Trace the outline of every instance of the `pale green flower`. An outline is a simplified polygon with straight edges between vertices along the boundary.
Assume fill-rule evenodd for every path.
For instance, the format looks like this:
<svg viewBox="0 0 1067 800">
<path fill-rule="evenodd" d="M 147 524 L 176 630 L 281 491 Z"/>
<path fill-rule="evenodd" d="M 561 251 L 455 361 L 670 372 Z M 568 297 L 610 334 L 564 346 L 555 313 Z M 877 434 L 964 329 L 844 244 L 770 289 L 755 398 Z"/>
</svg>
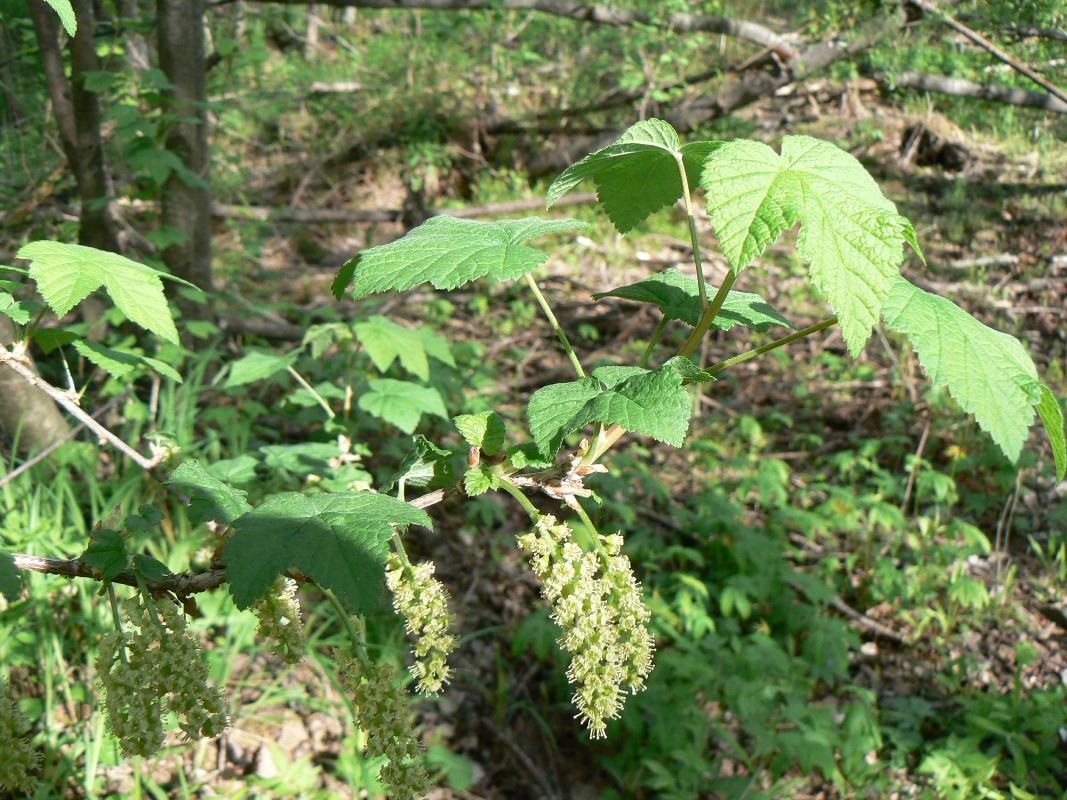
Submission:
<svg viewBox="0 0 1067 800">
<path fill-rule="evenodd" d="M 19 708 L 17 703 L 11 695 L 6 681 L 0 678 L 0 789 L 5 788 L 13 792 L 23 792 L 28 795 L 33 793 L 37 785 L 37 774 L 40 768 L 41 756 L 32 746 L 28 736 L 30 724 Z"/>
<path fill-rule="evenodd" d="M 529 554 L 531 566 L 542 582 L 542 595 L 552 606 L 552 618 L 563 630 L 559 644 L 572 655 L 567 675 L 575 691 L 572 699 L 594 739 L 606 736 L 606 720 L 618 717 L 625 700 L 624 689 L 634 693 L 644 688 L 644 680 L 652 670 L 654 641 L 646 626 L 650 617 L 628 559 L 620 553 L 623 542 L 620 533 L 600 538 L 602 550 L 586 552 L 573 540 L 570 526 L 558 523 L 552 515 L 539 519 L 534 531 L 518 537 L 519 547 Z"/>
<path fill-rule="evenodd" d="M 296 582 L 289 578 L 280 576 L 262 598 L 252 605 L 251 609 L 259 619 L 257 634 L 261 637 L 272 642 L 272 652 L 288 664 L 295 664 L 303 658 L 307 642 L 301 616 Z"/>
<path fill-rule="evenodd" d="M 432 787 L 432 782 L 423 760 L 424 751 L 417 734 L 404 690 L 396 679 L 395 671 L 389 664 L 374 664 L 367 667 L 347 653 L 334 651 L 344 689 L 351 699 L 359 728 L 367 733 L 366 755 L 370 757 L 386 756 L 387 761 L 381 768 L 378 780 L 390 786 L 389 797 L 393 800 L 415 800 L 423 797 Z"/>
<path fill-rule="evenodd" d="M 446 657 L 455 647 L 456 637 L 449 632 L 454 620 L 448 609 L 448 595 L 442 584 L 433 578 L 434 566 L 432 562 L 425 562 L 415 565 L 404 563 L 395 555 L 389 558 L 386 568 L 386 582 L 393 596 L 393 605 L 398 614 L 405 619 L 407 632 L 416 638 L 414 653 L 416 660 L 411 669 L 419 691 L 428 694 L 436 694 L 449 679 L 451 673 Z"/>
</svg>

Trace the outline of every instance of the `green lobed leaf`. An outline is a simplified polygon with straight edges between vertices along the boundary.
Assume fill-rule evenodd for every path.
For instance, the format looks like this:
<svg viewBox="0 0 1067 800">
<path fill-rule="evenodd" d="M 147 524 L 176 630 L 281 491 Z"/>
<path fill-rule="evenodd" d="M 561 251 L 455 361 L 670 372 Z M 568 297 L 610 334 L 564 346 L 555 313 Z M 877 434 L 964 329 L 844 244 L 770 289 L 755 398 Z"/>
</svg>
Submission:
<svg viewBox="0 0 1067 800">
<path fill-rule="evenodd" d="M 182 383 L 181 375 L 169 365 L 156 359 L 114 348 L 109 348 L 94 342 L 79 339 L 73 341 L 73 348 L 89 361 L 121 381 L 134 372 L 146 367 L 169 379 Z"/>
<path fill-rule="evenodd" d="M 658 119 L 649 119 L 634 124 L 614 143 L 587 156 L 564 171 L 549 188 L 546 199 L 547 209 L 587 178 L 592 178 L 597 188 L 599 203 L 620 233 L 626 233 L 653 213 L 677 201 L 683 194 L 679 158 L 683 164 L 689 185 L 695 188 L 704 160 L 722 143 L 718 142 L 695 142 L 682 147 L 676 130 L 668 123 Z"/>
<path fill-rule="evenodd" d="M 70 331 L 59 329 L 37 329 L 34 334 L 33 339 L 45 354 L 49 354 L 59 347 L 64 346 L 73 342 L 78 339 L 77 335 Z"/>
<path fill-rule="evenodd" d="M 227 388 L 233 388 L 266 379 L 286 369 L 296 362 L 297 354 L 293 353 L 282 355 L 266 351 L 252 351 L 229 365 L 229 371 L 223 386 Z"/>
<path fill-rule="evenodd" d="M 306 476 L 314 473 L 321 474 L 332 471 L 331 459 L 336 459 L 342 454 L 336 442 L 301 442 L 297 444 L 260 446 L 259 450 L 264 456 L 265 466 L 273 470 L 285 470 L 299 476 Z"/>
<path fill-rule="evenodd" d="M 438 447 L 421 435 L 415 435 L 413 439 L 413 446 L 405 457 L 398 470 L 382 488 L 383 493 L 389 491 L 397 484 L 419 488 L 435 488 L 455 484 L 456 477 L 451 465 L 452 452 Z"/>
<path fill-rule="evenodd" d="M 170 309 L 164 294 L 161 277 L 191 285 L 186 282 L 116 254 L 89 247 L 52 241 L 37 241 L 24 246 L 17 253 L 18 257 L 31 260 L 30 275 L 36 281 L 41 295 L 57 315 L 63 316 L 95 290 L 103 286 L 121 312 L 131 321 L 171 342 L 178 343 L 178 336 Z"/>
<path fill-rule="evenodd" d="M 112 580 L 129 567 L 129 554 L 126 547 L 126 542 L 120 534 L 110 528 L 90 531 L 90 544 L 82 554 L 79 560 L 100 571 L 102 580 Z"/>
<path fill-rule="evenodd" d="M 440 394 L 436 389 L 409 382 L 390 379 L 369 380 L 367 391 L 361 395 L 358 401 L 358 407 L 409 434 L 413 433 L 424 414 L 434 415 L 447 419 L 447 412 Z"/>
<path fill-rule="evenodd" d="M 617 424 L 626 430 L 644 434 L 676 447 L 681 447 L 688 428 L 691 406 L 688 394 L 683 387 L 681 373 L 670 364 L 658 369 L 629 377 L 596 397 L 591 403 L 592 418 L 605 423 Z"/>
<path fill-rule="evenodd" d="M 257 477 L 255 469 L 259 462 L 257 458 L 249 454 L 243 454 L 234 458 L 217 461 L 209 465 L 206 469 L 209 474 L 223 482 L 231 484 L 241 484 L 253 482 Z"/>
<path fill-rule="evenodd" d="M 475 497 L 480 495 L 495 487 L 498 483 L 498 478 L 497 480 L 483 463 L 466 471 L 463 481 L 465 494 L 469 497 Z"/>
<path fill-rule="evenodd" d="M 246 499 L 247 493 L 242 490 L 236 489 L 211 474 L 200 465 L 198 461 L 190 460 L 179 465 L 172 473 L 167 483 L 178 487 L 190 497 L 188 512 L 189 518 L 195 524 L 207 521 L 213 521 L 228 524 L 252 508 Z"/>
<path fill-rule="evenodd" d="M 4 292 L 0 294 L 0 313 L 10 318 L 16 323 L 20 325 L 24 325 L 28 323 L 32 317 L 28 308 L 18 301 L 10 294 Z"/>
<path fill-rule="evenodd" d="M 852 355 L 856 357 L 868 339 L 903 259 L 903 244 L 915 242 L 911 225 L 883 194 L 871 176 L 852 155 L 829 143 L 805 136 L 787 136 L 782 139 L 781 156 L 763 143 L 737 139 L 715 150 L 706 161 L 701 182 L 708 195 L 708 209 L 721 248 L 735 272 L 740 272 L 785 230 L 801 221 L 797 250 L 810 264 L 810 278 L 838 315 L 843 335 Z"/>
<path fill-rule="evenodd" d="M 642 281 L 605 292 L 592 295 L 595 301 L 608 296 L 653 304 L 658 307 L 667 319 L 677 319 L 695 327 L 701 314 L 701 307 L 697 280 L 674 269 L 667 269 Z M 727 331 L 740 324 L 764 333 L 771 325 L 793 328 L 792 324 L 756 294 L 731 291 L 711 326 L 720 330 Z M 708 298 L 713 297 L 719 288 L 705 283 Z"/>
<path fill-rule="evenodd" d="M 453 421 L 458 431 L 469 445 L 480 448 L 486 455 L 493 456 L 500 452 L 504 444 L 506 432 L 503 418 L 495 412 L 488 411 L 477 414 L 468 414 L 454 417 Z"/>
<path fill-rule="evenodd" d="M 545 386 L 533 393 L 528 403 L 527 412 L 531 436 L 542 453 L 549 456 L 558 452 L 565 436 L 591 422 L 587 405 L 602 392 L 602 385 L 597 378 L 587 377 L 576 381 Z"/>
<path fill-rule="evenodd" d="M 1058 401 L 1050 389 L 1046 385 L 1040 384 L 1040 400 L 1036 405 L 1036 409 L 1045 429 L 1052 448 L 1056 469 L 1057 481 L 1063 481 L 1067 472 L 1067 437 L 1065 433 L 1063 412 Z"/>
<path fill-rule="evenodd" d="M 349 325 L 338 322 L 320 324 L 311 326 L 306 330 L 300 346 L 309 347 L 312 358 L 319 359 L 330 345 L 351 341 L 353 337 L 353 332 Z"/>
<path fill-rule="evenodd" d="M 385 373 L 398 357 L 403 367 L 424 381 L 429 380 L 430 374 L 428 359 L 430 357 L 454 367 L 455 363 L 447 340 L 423 328 L 406 328 L 380 316 L 375 316 L 364 322 L 356 324 L 354 328 L 357 337 L 380 373 Z"/>
<path fill-rule="evenodd" d="M 21 580 L 20 573 L 15 565 L 13 555 L 0 547 L 0 594 L 10 601 L 16 600 L 21 592 Z"/>
<path fill-rule="evenodd" d="M 305 496 L 295 493 L 275 495 L 234 521 L 235 532 L 228 542 L 222 558 L 235 604 L 243 610 L 261 597 L 279 575 L 294 566 L 322 586 L 331 589 L 357 613 L 366 613 L 376 607 L 384 580 L 384 564 L 389 555 L 388 540 L 395 526 L 421 525 L 430 528 L 433 523 L 424 511 L 390 496 L 367 491 Z"/>
<path fill-rule="evenodd" d="M 1022 344 L 1015 338 L 987 327 L 949 300 L 926 292 L 899 276 L 894 281 L 882 310 L 886 324 L 906 335 L 914 348 L 929 379 L 935 384 L 945 386 L 964 411 L 971 414 L 1012 462 L 1017 461 L 1034 417 L 1034 405 L 1040 401 L 1041 394 L 1035 366 Z"/>
<path fill-rule="evenodd" d="M 151 556 L 141 553 L 135 553 L 132 557 L 133 568 L 147 581 L 151 583 L 156 583 L 162 580 L 172 573 L 168 566 L 161 561 Z"/>
<path fill-rule="evenodd" d="M 557 452 L 565 436 L 594 421 L 620 425 L 627 430 L 647 435 L 674 446 L 680 446 L 687 430 L 691 409 L 688 395 L 682 385 L 682 375 L 676 367 L 668 364 L 651 371 L 636 367 L 602 367 L 595 370 L 593 376 L 571 382 L 543 387 L 531 396 L 527 410 L 531 435 L 542 454 L 551 455 Z"/>
<path fill-rule="evenodd" d="M 46 3 L 55 11 L 68 35 L 73 38 L 77 33 L 78 28 L 77 23 L 77 19 L 70 0 L 45 0 Z"/>
<path fill-rule="evenodd" d="M 668 360 L 665 364 L 673 366 L 680 374 L 684 383 L 700 383 L 714 381 L 717 379 L 710 373 L 701 369 L 688 358 L 681 356 L 677 356 Z"/>
<path fill-rule="evenodd" d="M 489 222 L 459 219 L 444 214 L 431 218 L 399 239 L 389 244 L 363 250 L 344 266 L 332 286 L 335 296 L 353 280 L 356 298 L 390 289 L 403 290 L 428 282 L 438 289 L 453 289 L 470 281 L 486 276 L 500 280 L 514 279 L 534 269 L 547 259 L 547 255 L 524 244 L 527 240 L 545 235 L 584 227 L 585 223 L 570 219 L 552 220 L 533 218 Z"/>
</svg>

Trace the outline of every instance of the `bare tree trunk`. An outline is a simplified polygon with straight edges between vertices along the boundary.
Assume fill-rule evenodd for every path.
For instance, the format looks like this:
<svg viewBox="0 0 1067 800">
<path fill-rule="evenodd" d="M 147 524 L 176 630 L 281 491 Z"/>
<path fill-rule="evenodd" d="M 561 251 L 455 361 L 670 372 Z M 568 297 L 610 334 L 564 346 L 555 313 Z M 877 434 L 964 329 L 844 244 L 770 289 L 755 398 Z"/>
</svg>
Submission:
<svg viewBox="0 0 1067 800">
<path fill-rule="evenodd" d="M 20 451 L 27 454 L 38 452 L 69 435 L 70 427 L 62 412 L 44 392 L 28 383 L 12 370 L 0 365 L 0 426 L 6 439 L 17 440 Z M 0 346 L 8 347 L 13 343 L 15 332 L 12 322 L 5 316 L 0 315 Z"/>
<path fill-rule="evenodd" d="M 162 224 L 183 232 L 184 240 L 165 249 L 163 255 L 165 263 L 177 275 L 208 291 L 212 288 L 211 252 L 211 199 L 209 183 L 208 135 L 206 109 L 206 60 L 204 50 L 204 0 L 157 0 L 159 63 L 171 84 L 169 113 L 172 119 L 166 141 L 167 149 L 177 154 L 188 171 L 186 177 L 173 172 L 162 189 Z M 202 305 L 185 303 L 178 301 L 186 315 L 202 318 L 210 315 L 210 309 Z"/>
<path fill-rule="evenodd" d="M 100 124 L 101 118 L 97 94 L 84 88 L 86 74 L 100 69 L 93 38 L 94 16 L 92 0 L 72 0 L 80 32 L 71 42 L 71 79 L 67 80 L 62 54 L 59 47 L 57 24 L 54 12 L 41 0 L 31 0 L 30 6 L 48 91 L 56 116 L 62 148 L 76 180 L 81 207 L 80 216 L 79 243 L 114 252 L 118 251 L 116 227 L 108 201 L 110 184 L 105 168 Z"/>
</svg>

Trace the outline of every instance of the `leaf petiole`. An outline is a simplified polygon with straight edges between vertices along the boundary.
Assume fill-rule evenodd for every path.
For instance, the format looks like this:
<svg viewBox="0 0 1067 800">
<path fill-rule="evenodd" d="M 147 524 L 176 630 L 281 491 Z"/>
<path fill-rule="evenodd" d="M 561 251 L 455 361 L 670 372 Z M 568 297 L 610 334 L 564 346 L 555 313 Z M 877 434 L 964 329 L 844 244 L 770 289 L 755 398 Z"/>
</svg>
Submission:
<svg viewBox="0 0 1067 800">
<path fill-rule="evenodd" d="M 584 370 L 573 349 L 566 335 L 543 294 L 529 273 L 524 273 L 523 279 L 531 291 L 561 343 L 567 355 L 579 378 L 586 377 Z"/>
<path fill-rule="evenodd" d="M 737 277 L 737 273 L 730 269 L 710 305 L 702 314 L 696 326 L 678 353 L 679 356 L 688 357 L 694 353 L 723 305 Z"/>
<path fill-rule="evenodd" d="M 709 374 L 715 375 L 727 368 L 759 356 L 765 353 L 822 330 L 838 322 L 837 314 L 815 324 L 794 332 L 786 336 L 754 349 L 730 358 L 706 369 Z"/>
</svg>

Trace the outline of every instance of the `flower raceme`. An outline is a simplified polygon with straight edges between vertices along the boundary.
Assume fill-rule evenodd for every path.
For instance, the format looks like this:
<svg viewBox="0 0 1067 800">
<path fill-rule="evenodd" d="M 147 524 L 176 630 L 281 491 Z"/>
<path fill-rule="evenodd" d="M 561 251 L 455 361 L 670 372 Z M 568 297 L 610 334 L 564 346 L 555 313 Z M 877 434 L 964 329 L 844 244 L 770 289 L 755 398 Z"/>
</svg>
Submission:
<svg viewBox="0 0 1067 800">
<path fill-rule="evenodd" d="M 395 670 L 391 665 L 365 663 L 347 653 L 335 650 L 334 654 L 344 690 L 351 699 L 359 728 L 367 734 L 366 755 L 371 758 L 386 756 L 387 760 L 381 769 L 378 779 L 392 788 L 389 797 L 395 800 L 413 800 L 423 797 L 432 784 L 423 761 L 423 747 L 417 736 L 404 689 L 396 679 Z"/>
<path fill-rule="evenodd" d="M 0 678 L 0 789 L 23 792 L 28 796 L 33 793 L 37 783 L 36 774 L 40 769 L 41 754 L 34 750 L 27 735 L 30 724 L 18 707 L 17 703 L 11 695 L 6 681 Z"/>
<path fill-rule="evenodd" d="M 572 655 L 567 676 L 575 690 L 573 701 L 594 739 L 606 736 L 606 720 L 618 717 L 625 700 L 625 690 L 635 693 L 644 688 L 644 680 L 652 669 L 654 641 L 646 626 L 650 615 L 642 599 L 640 586 L 634 577 L 629 559 L 621 553 L 623 541 L 620 534 L 599 537 L 599 548 L 586 552 L 573 540 L 571 527 L 548 515 L 538 520 L 534 531 L 518 537 L 519 547 L 528 554 L 532 568 L 542 582 L 542 596 L 552 604 L 552 619 L 564 630 L 559 644 Z"/>
<path fill-rule="evenodd" d="M 432 561 L 412 565 L 393 554 L 386 565 L 386 581 L 392 595 L 395 611 L 406 620 L 406 631 L 416 638 L 414 652 L 416 659 L 411 671 L 417 681 L 417 689 L 424 694 L 436 694 L 449 679 L 451 672 L 446 659 L 455 646 L 457 637 L 449 633 L 454 619 L 448 610 L 448 595 L 442 584 L 433 577 L 434 567 Z"/>
<path fill-rule="evenodd" d="M 287 664 L 292 665 L 300 661 L 303 656 L 307 641 L 301 616 L 296 582 L 289 578 L 283 576 L 278 578 L 267 592 L 250 608 L 260 621 L 256 634 L 272 643 L 272 652 Z"/>
<path fill-rule="evenodd" d="M 162 719 L 164 709 L 174 714 L 182 731 L 191 739 L 218 736 L 226 726 L 226 717 L 220 692 L 208 685 L 208 667 L 202 656 L 199 645 L 188 632 L 184 615 L 171 603 L 164 601 L 156 606 L 157 619 L 143 602 L 130 603 L 127 613 L 134 631 L 117 631 L 104 637 L 99 648 L 98 667 L 102 684 L 106 691 L 106 708 L 110 727 L 125 755 L 152 756 L 162 745 L 164 737 Z"/>
</svg>

